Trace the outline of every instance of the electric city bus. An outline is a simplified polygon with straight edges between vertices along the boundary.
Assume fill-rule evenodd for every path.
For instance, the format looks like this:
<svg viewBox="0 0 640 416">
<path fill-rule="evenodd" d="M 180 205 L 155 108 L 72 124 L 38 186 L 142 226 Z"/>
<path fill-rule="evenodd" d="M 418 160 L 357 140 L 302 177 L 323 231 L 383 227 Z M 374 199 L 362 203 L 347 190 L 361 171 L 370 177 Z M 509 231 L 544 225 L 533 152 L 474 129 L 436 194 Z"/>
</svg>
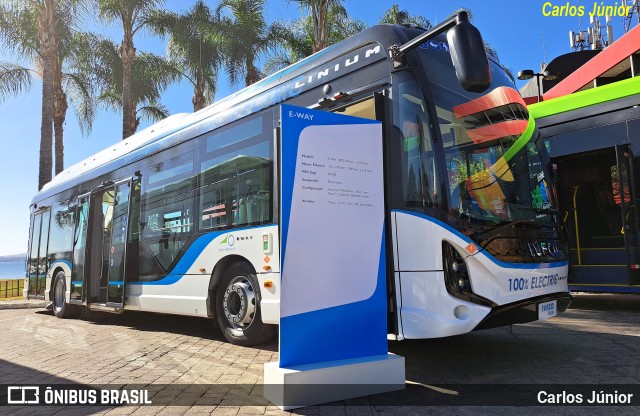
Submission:
<svg viewBox="0 0 640 416">
<path fill-rule="evenodd" d="M 559 229 L 546 149 L 524 103 L 507 74 L 497 63 L 487 60 L 481 35 L 462 13 L 430 30 L 391 25 L 375 26 L 307 58 L 196 113 L 174 115 L 60 173 L 36 195 L 32 202 L 26 297 L 50 299 L 56 317 L 71 317 L 81 309 L 115 312 L 134 310 L 215 318 L 228 341 L 245 346 L 262 342 L 273 334 L 279 321 L 280 267 L 279 189 L 282 178 L 278 168 L 280 103 L 380 120 L 383 130 L 385 204 L 388 308 L 389 339 L 445 337 L 485 328 L 544 319 L 566 309 L 571 299 L 567 284 L 567 250 Z"/>
<path fill-rule="evenodd" d="M 640 169 L 640 123 L 640 78 L 635 77 L 555 98 L 531 106 L 531 112 L 540 128 L 556 170 L 558 201 L 564 220 L 571 261 L 569 281 L 571 290 L 593 292 L 640 293 L 640 231 L 638 227 L 638 188 Z"/>
</svg>

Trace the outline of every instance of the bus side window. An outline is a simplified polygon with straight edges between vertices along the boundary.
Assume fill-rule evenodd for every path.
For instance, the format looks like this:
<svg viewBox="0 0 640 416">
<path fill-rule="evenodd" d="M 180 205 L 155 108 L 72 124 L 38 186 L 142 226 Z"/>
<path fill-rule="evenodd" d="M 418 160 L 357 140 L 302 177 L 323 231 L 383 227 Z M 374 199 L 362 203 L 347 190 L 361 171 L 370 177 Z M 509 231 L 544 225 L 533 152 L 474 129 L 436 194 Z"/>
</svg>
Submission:
<svg viewBox="0 0 640 416">
<path fill-rule="evenodd" d="M 134 176 L 132 184 L 130 199 L 130 217 L 128 223 L 129 228 L 128 233 L 126 264 L 125 268 L 126 272 L 126 279 L 130 282 L 139 281 L 140 271 L 140 263 L 139 259 L 140 245 L 140 228 L 141 182 L 139 176 Z"/>
<path fill-rule="evenodd" d="M 161 265 L 165 272 L 169 270 L 171 266 L 187 243 L 194 231 L 193 216 L 195 201 L 196 178 L 195 171 L 195 152 L 191 152 L 184 155 L 173 158 L 144 170 L 143 175 L 145 185 L 143 189 L 141 212 L 140 233 L 142 240 L 140 247 L 140 276 L 158 275 L 157 269 L 149 258 L 150 254 Z"/>
<path fill-rule="evenodd" d="M 200 206 L 199 213 L 201 230 L 222 229 L 266 223 L 272 220 L 273 171 L 272 140 L 272 132 L 267 126 L 267 115 L 252 116 L 229 127 L 205 136 L 204 146 L 200 168 Z"/>
<path fill-rule="evenodd" d="M 50 233 L 49 250 L 49 254 L 64 253 L 64 255 L 69 255 L 73 247 L 73 235 L 75 223 L 75 215 L 76 207 L 69 198 L 68 200 L 55 204 L 52 216 L 52 221 Z"/>
<path fill-rule="evenodd" d="M 402 82 L 398 87 L 398 97 L 400 104 L 394 118 L 395 129 L 397 133 L 395 146 L 400 146 L 402 187 L 402 197 L 407 205 L 429 207 L 440 204 L 440 194 L 438 173 L 430 130 L 430 122 L 426 111 L 426 107 L 419 89 L 414 81 Z"/>
</svg>

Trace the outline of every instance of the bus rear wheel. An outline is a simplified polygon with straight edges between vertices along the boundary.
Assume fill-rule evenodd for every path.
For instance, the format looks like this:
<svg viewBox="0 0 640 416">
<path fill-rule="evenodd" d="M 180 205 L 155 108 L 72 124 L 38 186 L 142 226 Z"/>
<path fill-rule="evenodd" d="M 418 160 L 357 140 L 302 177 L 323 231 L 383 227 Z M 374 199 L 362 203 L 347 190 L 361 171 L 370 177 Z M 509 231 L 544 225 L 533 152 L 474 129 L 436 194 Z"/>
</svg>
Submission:
<svg viewBox="0 0 640 416">
<path fill-rule="evenodd" d="M 228 268 L 223 275 L 216 291 L 216 315 L 219 326 L 227 340 L 234 345 L 249 346 L 264 343 L 273 337 L 275 333 L 275 326 L 262 323 L 260 308 L 260 294 L 258 281 L 255 273 L 247 263 L 235 263 Z"/>
<path fill-rule="evenodd" d="M 55 274 L 52 299 L 53 301 L 53 309 L 54 315 L 58 318 L 70 318 L 75 316 L 77 311 L 76 305 L 71 305 L 66 302 L 66 283 L 65 274 L 62 270 Z"/>
</svg>

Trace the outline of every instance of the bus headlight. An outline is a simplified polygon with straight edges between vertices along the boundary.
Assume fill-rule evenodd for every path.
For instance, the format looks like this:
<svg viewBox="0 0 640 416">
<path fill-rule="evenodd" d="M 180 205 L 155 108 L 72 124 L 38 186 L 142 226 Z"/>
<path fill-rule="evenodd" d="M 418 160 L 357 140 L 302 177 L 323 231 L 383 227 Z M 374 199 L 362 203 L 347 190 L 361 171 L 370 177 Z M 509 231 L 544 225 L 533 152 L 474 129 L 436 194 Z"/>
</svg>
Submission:
<svg viewBox="0 0 640 416">
<path fill-rule="evenodd" d="M 467 266 L 464 260 L 451 244 L 443 241 L 443 263 L 446 286 L 449 293 L 455 296 L 468 294 L 471 290 L 471 285 L 467 268 Z"/>
<path fill-rule="evenodd" d="M 448 293 L 456 298 L 470 302 L 486 306 L 494 306 L 493 302 L 473 293 L 468 267 L 466 262 L 457 250 L 448 242 L 442 242 L 443 254 L 443 264 L 445 284 Z M 455 312 L 456 317 L 465 315 L 461 311 Z"/>
</svg>

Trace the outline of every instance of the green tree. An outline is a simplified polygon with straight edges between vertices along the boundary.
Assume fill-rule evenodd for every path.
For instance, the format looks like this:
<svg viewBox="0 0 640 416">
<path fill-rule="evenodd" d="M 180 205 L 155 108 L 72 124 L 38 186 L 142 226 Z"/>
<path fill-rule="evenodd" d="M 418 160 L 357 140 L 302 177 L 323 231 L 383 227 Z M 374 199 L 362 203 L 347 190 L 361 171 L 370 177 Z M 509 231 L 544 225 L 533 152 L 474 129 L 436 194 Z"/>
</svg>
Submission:
<svg viewBox="0 0 640 416">
<path fill-rule="evenodd" d="M 134 45 L 134 37 L 137 32 L 146 28 L 149 22 L 151 14 L 160 6 L 164 4 L 164 0 L 98 0 L 100 18 L 108 22 L 120 22 L 123 32 L 123 38 L 119 48 L 119 52 L 123 69 L 122 74 L 123 78 L 122 83 L 121 105 L 123 116 L 122 138 L 125 139 L 134 133 L 137 127 L 136 114 L 136 109 L 133 102 L 132 82 L 133 67 L 136 55 L 136 49 Z"/>
<path fill-rule="evenodd" d="M 279 48 L 269 57 L 265 63 L 265 71 L 270 73 L 283 68 L 296 62 L 301 59 L 305 58 L 313 53 L 314 38 L 313 17 L 309 15 L 300 18 L 289 25 L 282 25 L 290 27 L 286 40 L 283 45 Z M 330 11 L 328 18 L 329 26 L 327 31 L 328 35 L 328 45 L 332 45 L 366 29 L 367 24 L 357 19 L 353 19 L 339 10 L 334 13 Z"/>
<path fill-rule="evenodd" d="M 383 24 L 412 25 L 426 29 L 431 28 L 431 24 L 429 20 L 423 16 L 417 15 L 412 15 L 406 10 L 400 10 L 399 5 L 394 3 L 385 13 L 378 23 Z"/>
<path fill-rule="evenodd" d="M 276 48 L 278 44 L 287 39 L 287 30 L 278 23 L 267 24 L 264 17 L 264 9 L 266 5 L 266 0 L 222 0 L 215 11 L 220 27 L 227 72 L 231 83 L 236 84 L 244 76 L 245 85 L 252 85 L 264 76 L 257 66 L 257 60 L 267 52 Z"/>
<path fill-rule="evenodd" d="M 79 32 L 68 32 L 61 40 L 55 62 L 54 77 L 53 128 L 54 126 L 55 171 L 56 175 L 64 170 L 64 125 L 70 102 L 75 113 L 82 133 L 88 135 L 91 131 L 95 113 L 96 98 L 95 96 L 92 54 L 94 50 L 92 41 L 95 37 L 90 34 Z"/>
<path fill-rule="evenodd" d="M 332 25 L 339 17 L 346 18 L 347 13 L 343 5 L 343 0 L 291 0 L 299 5 L 300 9 L 307 12 L 311 19 L 312 49 L 312 53 L 316 53 L 330 45 L 330 34 Z"/>
<path fill-rule="evenodd" d="M 72 28 L 78 14 L 81 2 L 77 0 L 12 0 L 0 5 L 0 42 L 19 58 L 20 63 L 8 62 L 0 62 L 0 99 L 19 94 L 30 89 L 34 75 L 43 79 L 39 171 L 39 189 L 52 179 L 52 148 L 54 125 L 55 127 L 55 170 L 56 174 L 64 170 L 63 125 L 67 107 L 65 88 L 72 94 L 74 108 L 91 108 L 91 98 L 86 79 L 87 74 L 71 70 L 70 60 L 73 56 L 72 50 L 78 46 L 74 42 L 75 33 Z M 81 128 L 90 124 L 93 114 L 89 111 L 77 111 Z"/>
<path fill-rule="evenodd" d="M 218 71 L 222 63 L 221 44 L 221 38 L 217 30 L 218 25 L 211 10 L 202 0 L 198 0 L 191 9 L 183 14 L 178 14 L 166 11 L 158 11 L 151 15 L 150 26 L 154 32 L 160 35 L 169 35 L 168 56 L 170 60 L 176 64 L 183 76 L 192 84 L 194 91 L 192 101 L 194 112 L 200 110 L 213 101 L 215 96 Z"/>
<path fill-rule="evenodd" d="M 129 129 L 132 135 L 136 132 L 141 120 L 158 121 L 168 116 L 168 110 L 159 102 L 162 92 L 172 83 L 180 79 L 181 74 L 174 64 L 157 55 L 150 53 L 142 52 L 137 54 L 135 61 L 133 62 L 130 80 L 131 102 L 132 113 Z M 102 40 L 95 50 L 97 65 L 97 79 L 99 84 L 100 92 L 98 101 L 114 111 L 120 111 L 122 107 L 124 86 L 124 67 L 120 54 L 120 48 L 109 40 Z"/>
<path fill-rule="evenodd" d="M 56 30 L 57 20 L 53 0 L 16 0 L 6 2 L 0 6 L 0 34 L 3 44 L 8 48 L 19 54 L 24 54 L 32 64 L 40 69 L 39 73 L 42 78 L 41 127 L 38 190 L 52 179 L 52 148 L 53 130 L 52 125 L 53 103 L 53 71 L 55 55 L 57 47 Z M 4 81 L 13 84 L 7 89 L 16 91 L 29 85 L 26 80 L 30 73 L 15 66 L 4 67 L 10 71 L 2 77 Z M 25 33 L 30 36 L 24 38 Z"/>
</svg>

